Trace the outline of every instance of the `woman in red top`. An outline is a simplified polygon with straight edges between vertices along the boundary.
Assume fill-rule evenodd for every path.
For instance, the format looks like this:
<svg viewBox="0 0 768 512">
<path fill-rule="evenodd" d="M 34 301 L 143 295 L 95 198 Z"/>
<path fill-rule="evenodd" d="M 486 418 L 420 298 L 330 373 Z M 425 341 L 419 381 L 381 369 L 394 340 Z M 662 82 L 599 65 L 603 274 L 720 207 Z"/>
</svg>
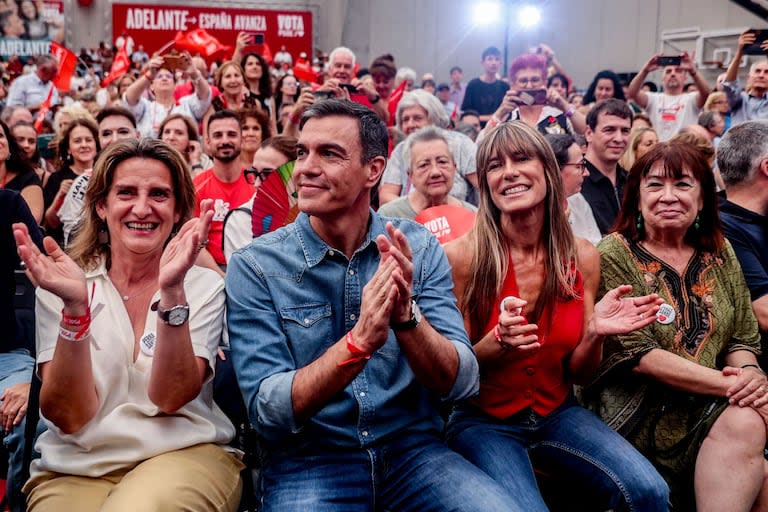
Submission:
<svg viewBox="0 0 768 512">
<path fill-rule="evenodd" d="M 603 337 L 616 332 L 630 332 L 654 322 L 659 300 L 655 295 L 625 298 L 631 286 L 616 287 L 595 305 L 599 281 L 599 254 L 587 240 L 573 238 L 565 211 L 566 199 L 554 153 L 538 132 L 521 121 L 503 123 L 488 134 L 478 147 L 477 166 L 481 198 L 475 226 L 471 232 L 445 247 L 452 266 L 456 295 L 480 364 L 481 380 L 479 397 L 456 408 L 448 424 L 448 444 L 505 486 L 522 511 L 548 511 L 538 489 L 532 465 L 548 474 L 567 476 L 585 494 L 578 496 L 578 503 L 594 503 L 594 510 L 667 511 L 668 487 L 651 464 L 618 434 L 605 425 L 598 417 L 577 405 L 572 395 L 572 384 L 586 382 L 601 361 Z"/>
</svg>

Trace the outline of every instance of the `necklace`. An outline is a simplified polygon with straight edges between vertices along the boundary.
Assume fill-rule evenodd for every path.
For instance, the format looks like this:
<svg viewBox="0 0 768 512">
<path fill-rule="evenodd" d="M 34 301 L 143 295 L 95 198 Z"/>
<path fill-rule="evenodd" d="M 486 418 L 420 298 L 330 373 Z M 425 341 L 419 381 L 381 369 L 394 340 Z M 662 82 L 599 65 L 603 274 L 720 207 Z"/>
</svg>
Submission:
<svg viewBox="0 0 768 512">
<path fill-rule="evenodd" d="M 148 289 L 151 286 L 153 286 L 157 284 L 153 281 L 148 284 L 137 291 L 131 294 L 121 294 L 121 297 L 124 302 L 126 302 L 131 299 L 137 296 Z M 116 285 L 115 288 L 117 289 Z"/>
</svg>

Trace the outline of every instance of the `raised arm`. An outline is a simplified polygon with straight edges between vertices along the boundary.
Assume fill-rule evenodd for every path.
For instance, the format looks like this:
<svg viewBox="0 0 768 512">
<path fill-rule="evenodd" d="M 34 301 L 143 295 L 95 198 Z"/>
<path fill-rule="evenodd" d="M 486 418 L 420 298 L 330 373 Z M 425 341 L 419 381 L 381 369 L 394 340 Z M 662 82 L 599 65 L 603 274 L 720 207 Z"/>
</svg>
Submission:
<svg viewBox="0 0 768 512">
<path fill-rule="evenodd" d="M 155 56 L 151 57 L 143 74 L 127 88 L 125 94 L 125 98 L 128 105 L 132 107 L 138 104 L 142 94 L 150 85 L 155 76 L 163 64 L 163 60 L 161 56 Z"/>
<path fill-rule="evenodd" d="M 38 322 L 43 322 L 50 331 L 50 323 L 62 321 L 61 331 L 55 343 L 52 359 L 39 365 L 42 387 L 40 393 L 40 408 L 45 417 L 67 434 L 76 432 L 95 416 L 99 403 L 92 371 L 90 351 L 90 335 L 87 327 L 76 341 L 68 339 L 74 327 L 64 322 L 67 317 L 86 323 L 84 319 L 88 313 L 88 297 L 85 277 L 82 271 L 61 249 L 51 237 L 45 237 L 44 247 L 48 255 L 40 251 L 33 243 L 25 224 L 14 224 L 14 235 L 20 256 L 26 266 L 32 283 L 62 300 L 52 300 L 49 295 L 45 301 L 38 298 Z M 57 308 L 63 301 L 63 308 L 60 313 Z"/>
<path fill-rule="evenodd" d="M 642 84 L 646 81 L 647 75 L 658 68 L 657 59 L 661 54 L 656 54 L 649 59 L 643 67 L 631 81 L 628 87 L 628 96 L 632 99 L 642 108 L 646 108 L 648 103 L 648 96 L 646 92 L 642 91 Z"/>
</svg>

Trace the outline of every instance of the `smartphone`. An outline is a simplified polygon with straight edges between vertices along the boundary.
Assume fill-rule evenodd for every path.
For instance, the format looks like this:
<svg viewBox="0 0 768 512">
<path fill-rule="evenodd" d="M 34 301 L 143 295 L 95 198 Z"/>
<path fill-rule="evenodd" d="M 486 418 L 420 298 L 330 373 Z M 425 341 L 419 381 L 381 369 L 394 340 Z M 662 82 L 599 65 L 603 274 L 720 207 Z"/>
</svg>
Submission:
<svg viewBox="0 0 768 512">
<path fill-rule="evenodd" d="M 533 89 L 531 90 L 522 90 L 517 93 L 520 98 L 525 105 L 547 105 L 547 89 Z"/>
<path fill-rule="evenodd" d="M 678 56 L 659 56 L 656 60 L 656 64 L 660 66 L 679 66 L 681 63 L 681 56 L 677 55 Z"/>
<path fill-rule="evenodd" d="M 42 134 L 38 135 L 37 142 L 37 148 L 40 154 L 40 156 L 46 159 L 52 159 L 56 157 L 56 147 L 49 147 L 50 143 L 56 135 L 54 134 Z"/>
<path fill-rule="evenodd" d="M 750 32 L 755 34 L 755 39 L 754 43 L 750 45 L 745 47 L 743 53 L 749 55 L 765 55 L 766 51 L 761 48 L 761 46 L 768 38 L 768 30 L 764 29 L 750 29 Z"/>
<path fill-rule="evenodd" d="M 259 45 L 264 44 L 265 40 L 265 36 L 264 33 L 252 32 L 249 33 L 251 44 Z"/>
<path fill-rule="evenodd" d="M 340 82 L 339 87 L 346 89 L 350 94 L 354 94 L 358 93 L 358 88 L 353 85 L 346 83 L 341 83 Z"/>
<path fill-rule="evenodd" d="M 163 56 L 164 66 L 167 69 L 172 72 L 179 70 L 184 71 L 185 67 L 184 64 L 184 60 L 182 56 L 178 54 L 169 54 Z"/>
</svg>

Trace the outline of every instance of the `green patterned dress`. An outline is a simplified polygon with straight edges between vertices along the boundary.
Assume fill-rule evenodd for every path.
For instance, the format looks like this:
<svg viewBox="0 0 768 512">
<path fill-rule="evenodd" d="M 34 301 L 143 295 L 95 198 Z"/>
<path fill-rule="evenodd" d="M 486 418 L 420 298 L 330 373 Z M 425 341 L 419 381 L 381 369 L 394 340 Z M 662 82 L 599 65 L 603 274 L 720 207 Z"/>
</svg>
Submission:
<svg viewBox="0 0 768 512">
<path fill-rule="evenodd" d="M 758 326 L 751 307 L 751 300 L 740 266 L 729 243 L 717 254 L 696 252 L 681 277 L 674 269 L 645 250 L 639 245 L 615 233 L 603 239 L 598 248 L 601 254 L 601 279 L 599 296 L 622 284 L 632 284 L 632 295 L 659 294 L 676 312 L 675 320 L 666 325 L 656 322 L 631 334 L 611 337 L 604 342 L 604 359 L 594 380 L 581 394 L 585 404 L 630 441 L 654 464 L 670 485 L 674 510 L 693 510 L 693 471 L 699 447 L 714 422 L 727 405 L 726 399 L 678 391 L 632 371 L 643 355 L 656 348 L 661 348 L 688 360 L 713 369 L 723 369 L 725 355 L 742 349 L 759 354 Z"/>
</svg>

